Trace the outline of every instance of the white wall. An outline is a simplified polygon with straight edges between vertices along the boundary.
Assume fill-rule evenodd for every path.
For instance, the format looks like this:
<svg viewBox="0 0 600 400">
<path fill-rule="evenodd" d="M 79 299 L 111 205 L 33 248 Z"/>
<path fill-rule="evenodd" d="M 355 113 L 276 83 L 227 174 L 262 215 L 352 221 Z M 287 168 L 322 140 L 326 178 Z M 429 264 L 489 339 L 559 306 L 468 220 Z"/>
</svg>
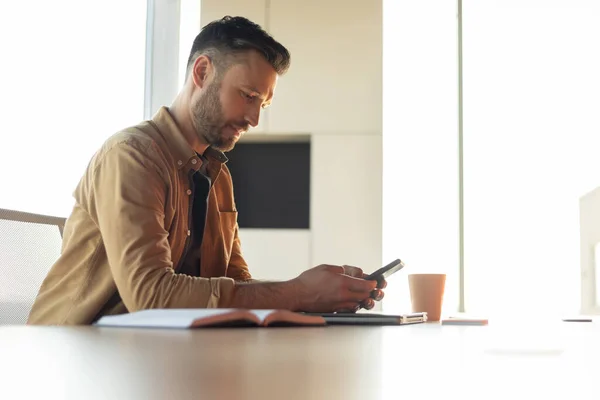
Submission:
<svg viewBox="0 0 600 400">
<path fill-rule="evenodd" d="M 370 272 L 381 267 L 381 191 L 381 135 L 372 135 L 356 134 L 341 135 L 315 134 L 312 141 L 311 186 L 312 190 L 310 203 L 312 236 L 312 264 L 327 263 L 335 264 L 340 263 L 359 266 Z"/>
<path fill-rule="evenodd" d="M 254 279 L 275 280 L 287 280 L 297 276 L 311 264 L 311 234 L 310 230 L 290 229 L 241 229 L 240 238 L 242 242 L 244 256 L 250 267 Z"/>
<path fill-rule="evenodd" d="M 286 79 L 282 79 L 277 89 L 277 102 L 270 111 L 267 128 L 276 132 L 294 131 L 335 134 L 366 134 L 381 135 L 382 117 L 381 105 L 382 101 L 382 18 L 381 1 L 344 0 L 270 0 L 269 31 L 290 50 L 292 55 L 292 65 Z"/>
<path fill-rule="evenodd" d="M 252 132 L 266 134 L 292 134 L 305 133 L 311 135 L 311 166 L 310 231 L 241 230 L 242 248 L 255 277 L 282 279 L 297 275 L 301 270 L 323 263 L 357 265 L 370 272 L 382 266 L 381 248 L 382 102 L 382 1 L 345 0 L 203 0 L 201 13 L 202 25 L 226 15 L 242 15 L 259 24 L 290 50 L 292 61 L 290 71 L 279 80 L 273 104 L 262 116 L 260 126 Z"/>
<path fill-rule="evenodd" d="M 600 314 L 600 303 L 598 303 L 600 286 L 600 271 L 597 269 L 600 261 L 600 206 L 600 188 L 597 188 L 581 197 L 579 206 L 580 220 L 580 252 L 581 274 L 581 312 L 585 314 Z"/>
</svg>

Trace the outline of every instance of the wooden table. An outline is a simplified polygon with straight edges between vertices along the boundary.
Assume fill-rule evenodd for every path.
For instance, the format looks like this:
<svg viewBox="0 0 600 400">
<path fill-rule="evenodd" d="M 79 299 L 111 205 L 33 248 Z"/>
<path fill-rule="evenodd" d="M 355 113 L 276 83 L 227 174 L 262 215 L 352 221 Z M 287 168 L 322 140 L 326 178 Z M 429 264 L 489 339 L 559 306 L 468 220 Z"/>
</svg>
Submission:
<svg viewBox="0 0 600 400">
<path fill-rule="evenodd" d="M 558 323 L 546 325 L 518 325 L 478 327 L 441 326 L 431 323 L 411 326 L 385 327 L 267 328 L 208 329 L 195 331 L 80 327 L 0 327 L 0 399 L 8 399 L 265 399 L 426 399 L 430 398 L 493 399 L 600 399 L 600 327 L 591 323 Z"/>
</svg>

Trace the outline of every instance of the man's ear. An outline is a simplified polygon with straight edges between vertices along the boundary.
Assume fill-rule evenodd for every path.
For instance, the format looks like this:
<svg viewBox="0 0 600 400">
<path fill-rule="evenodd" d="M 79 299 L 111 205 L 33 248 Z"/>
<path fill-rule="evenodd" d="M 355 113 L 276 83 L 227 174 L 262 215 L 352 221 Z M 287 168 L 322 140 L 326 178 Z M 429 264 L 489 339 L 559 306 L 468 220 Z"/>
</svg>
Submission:
<svg viewBox="0 0 600 400">
<path fill-rule="evenodd" d="M 214 66 L 211 60 L 207 55 L 201 55 L 196 58 L 191 73 L 193 81 L 195 86 L 202 88 L 208 83 L 210 76 L 214 74 Z"/>
</svg>

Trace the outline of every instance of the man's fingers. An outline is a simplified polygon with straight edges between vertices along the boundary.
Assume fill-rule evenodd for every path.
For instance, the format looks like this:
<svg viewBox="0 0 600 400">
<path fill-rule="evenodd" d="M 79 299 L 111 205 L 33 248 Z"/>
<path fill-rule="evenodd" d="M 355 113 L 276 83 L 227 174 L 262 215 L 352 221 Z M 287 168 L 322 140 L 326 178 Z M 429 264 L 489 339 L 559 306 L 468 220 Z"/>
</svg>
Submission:
<svg viewBox="0 0 600 400">
<path fill-rule="evenodd" d="M 334 308 L 334 312 L 342 312 L 353 313 L 357 311 L 361 306 L 362 305 L 357 302 L 343 302 L 345 303 L 341 303 Z"/>
<path fill-rule="evenodd" d="M 349 290 L 345 290 L 340 293 L 340 297 L 339 300 L 343 302 L 350 302 L 359 303 L 366 300 L 370 298 L 371 294 L 371 292 L 358 292 Z"/>
<path fill-rule="evenodd" d="M 335 265 L 323 264 L 319 267 L 322 267 L 332 272 L 340 274 L 344 274 L 345 272 L 345 270 L 343 266 Z"/>
<path fill-rule="evenodd" d="M 344 265 L 345 274 L 354 277 L 358 278 L 362 278 L 364 275 L 362 269 L 354 266 Z"/>
<path fill-rule="evenodd" d="M 369 298 L 370 299 L 367 299 L 362 302 L 361 303 L 361 307 L 362 307 L 367 310 L 368 310 L 372 309 L 375 305 L 375 301 L 373 299 Z"/>
<path fill-rule="evenodd" d="M 362 293 L 363 292 L 369 292 L 373 291 L 376 287 L 377 283 L 376 281 L 370 281 L 359 278 L 349 277 L 349 275 L 346 279 L 347 283 L 347 287 L 350 291 Z"/>
<path fill-rule="evenodd" d="M 381 279 L 383 280 L 378 281 L 377 286 L 377 288 L 382 289 L 386 288 L 387 286 L 387 281 L 385 279 Z"/>
<path fill-rule="evenodd" d="M 384 293 L 383 291 L 379 289 L 376 289 L 371 292 L 371 298 L 375 300 L 375 301 L 379 301 L 383 299 L 384 295 Z"/>
</svg>

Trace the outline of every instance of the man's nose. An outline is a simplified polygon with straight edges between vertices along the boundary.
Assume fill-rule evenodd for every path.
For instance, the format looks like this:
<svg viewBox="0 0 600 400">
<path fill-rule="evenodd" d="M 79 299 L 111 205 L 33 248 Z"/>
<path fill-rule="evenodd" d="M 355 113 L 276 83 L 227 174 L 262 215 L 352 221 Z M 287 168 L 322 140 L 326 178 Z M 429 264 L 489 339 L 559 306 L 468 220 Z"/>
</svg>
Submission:
<svg viewBox="0 0 600 400">
<path fill-rule="evenodd" d="M 249 107 L 246 114 L 245 119 L 245 120 L 250 126 L 255 127 L 259 124 L 260 114 L 261 108 L 259 107 Z"/>
</svg>

